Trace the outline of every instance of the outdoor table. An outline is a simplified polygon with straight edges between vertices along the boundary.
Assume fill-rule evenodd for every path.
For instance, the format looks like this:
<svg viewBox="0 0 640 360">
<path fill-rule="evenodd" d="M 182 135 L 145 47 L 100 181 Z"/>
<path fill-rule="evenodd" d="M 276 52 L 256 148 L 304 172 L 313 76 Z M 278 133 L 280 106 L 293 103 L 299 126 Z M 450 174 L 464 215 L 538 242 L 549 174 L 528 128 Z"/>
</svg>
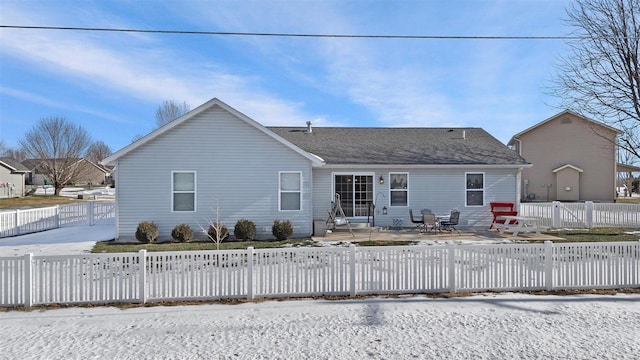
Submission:
<svg viewBox="0 0 640 360">
<path fill-rule="evenodd" d="M 538 235 L 542 235 L 540 231 L 543 227 L 539 225 L 540 218 L 531 217 L 523 216 L 509 216 L 505 215 L 499 217 L 506 221 L 503 223 L 498 223 L 494 224 L 494 225 L 498 231 L 509 232 L 513 232 L 513 236 L 517 236 L 521 232 L 534 232 Z"/>
</svg>

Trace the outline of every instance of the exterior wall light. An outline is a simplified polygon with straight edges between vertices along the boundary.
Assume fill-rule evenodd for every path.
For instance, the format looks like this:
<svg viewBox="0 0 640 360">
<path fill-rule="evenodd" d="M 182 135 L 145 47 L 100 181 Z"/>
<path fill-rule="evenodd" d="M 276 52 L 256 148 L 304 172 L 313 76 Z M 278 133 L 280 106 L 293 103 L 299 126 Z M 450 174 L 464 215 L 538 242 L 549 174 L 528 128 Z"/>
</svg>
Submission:
<svg viewBox="0 0 640 360">
<path fill-rule="evenodd" d="M 384 179 L 381 175 L 379 178 L 379 184 L 384 184 Z"/>
<path fill-rule="evenodd" d="M 382 214 L 385 215 L 387 215 L 388 211 L 387 207 L 385 205 L 382 210 Z"/>
</svg>

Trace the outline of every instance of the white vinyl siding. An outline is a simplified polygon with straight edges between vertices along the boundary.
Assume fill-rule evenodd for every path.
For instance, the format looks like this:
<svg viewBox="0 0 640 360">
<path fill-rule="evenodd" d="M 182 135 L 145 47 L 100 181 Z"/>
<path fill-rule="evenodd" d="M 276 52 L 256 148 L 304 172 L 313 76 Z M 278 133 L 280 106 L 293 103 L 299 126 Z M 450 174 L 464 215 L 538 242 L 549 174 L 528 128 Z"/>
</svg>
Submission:
<svg viewBox="0 0 640 360">
<path fill-rule="evenodd" d="M 193 171 L 172 171 L 172 211 L 190 211 L 192 212 L 196 210 L 196 173 Z"/>
<path fill-rule="evenodd" d="M 409 173 L 389 173 L 389 189 L 390 207 L 407 207 L 409 204 L 409 190 L 408 185 Z"/>
<path fill-rule="evenodd" d="M 466 187 L 465 206 L 469 207 L 472 206 L 484 206 L 484 192 L 485 194 L 484 185 L 484 173 L 465 173 L 466 182 Z"/>
<path fill-rule="evenodd" d="M 423 169 L 413 168 L 405 170 L 384 168 L 360 168 L 360 172 L 374 173 L 377 181 L 381 175 L 384 179 L 384 184 L 375 181 L 374 201 L 376 205 L 375 210 L 375 226 L 393 226 L 393 219 L 403 219 L 405 228 L 411 224 L 409 217 L 409 208 L 413 209 L 414 215 L 419 213 L 421 209 L 430 209 L 435 215 L 447 215 L 453 208 L 461 210 L 460 228 L 488 228 L 492 219 L 488 202 L 493 201 L 517 202 L 517 169 L 479 169 L 473 172 L 461 166 L 457 168 L 427 168 Z M 335 195 L 332 182 L 335 173 L 342 170 L 329 167 L 313 169 L 313 217 L 318 220 L 327 220 L 327 211 L 331 209 L 332 194 Z M 387 174 L 408 172 L 409 207 L 395 207 L 390 206 L 389 188 L 391 183 Z M 484 173 L 484 206 L 466 206 L 466 173 Z M 382 209 L 386 206 L 389 214 L 383 216 Z M 367 217 L 355 219 L 353 222 L 366 221 Z"/>
<path fill-rule="evenodd" d="M 279 172 L 279 211 L 297 211 L 301 210 L 301 200 L 302 178 L 302 172 Z"/>
<path fill-rule="evenodd" d="M 275 219 L 290 220 L 294 228 L 294 236 L 304 237 L 312 234 L 311 197 L 311 161 L 264 133 L 221 108 L 213 107 L 126 155 L 118 160 L 118 213 L 118 237 L 125 239 L 135 239 L 135 230 L 140 221 L 153 221 L 158 225 L 161 238 L 170 239 L 171 230 L 180 223 L 189 224 L 195 231 L 219 214 L 220 221 L 232 231 L 237 221 L 242 218 L 255 222 L 258 238 L 272 238 L 271 227 Z M 188 170 L 196 172 L 195 212 L 172 211 L 172 180 L 169 174 L 177 170 Z M 300 211 L 279 212 L 279 172 L 301 172 Z M 203 236 L 199 231 L 195 236 Z"/>
</svg>

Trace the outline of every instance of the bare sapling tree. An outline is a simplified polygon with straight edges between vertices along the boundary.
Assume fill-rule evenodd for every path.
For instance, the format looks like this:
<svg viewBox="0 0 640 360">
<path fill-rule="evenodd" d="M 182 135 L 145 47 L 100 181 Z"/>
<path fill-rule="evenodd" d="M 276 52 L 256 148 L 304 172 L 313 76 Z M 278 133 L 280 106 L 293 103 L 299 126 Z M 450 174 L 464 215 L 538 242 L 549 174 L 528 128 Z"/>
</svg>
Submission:
<svg viewBox="0 0 640 360">
<path fill-rule="evenodd" d="M 62 117 L 43 118 L 30 129 L 18 142 L 27 157 L 37 162 L 36 170 L 50 181 L 55 190 L 55 195 L 59 195 L 61 189 L 73 183 L 83 170 L 83 166 L 79 166 L 82 157 L 91 143 L 91 138 L 81 126 L 72 124 Z"/>
<path fill-rule="evenodd" d="M 207 237 L 209 239 L 214 242 L 216 246 L 216 250 L 219 250 L 221 242 L 229 235 L 226 232 L 226 227 L 220 221 L 220 211 L 219 202 L 216 198 L 215 219 L 207 219 L 207 224 L 206 228 L 201 225 L 199 225 L 200 228 Z M 210 231 L 211 228 L 214 231 Z"/>
<path fill-rule="evenodd" d="M 183 101 L 182 104 L 172 100 L 165 100 L 158 108 L 156 112 L 156 127 L 160 127 L 176 119 L 190 111 L 190 107 L 187 103 Z"/>
<path fill-rule="evenodd" d="M 640 159 L 640 0 L 577 0 L 574 4 L 567 9 L 567 24 L 573 28 L 572 38 L 568 43 L 570 51 L 568 55 L 560 59 L 558 65 L 559 77 L 553 81 L 552 92 L 563 101 L 558 107 L 571 109 L 586 115 L 590 115 L 623 132 L 618 141 L 618 146 Z"/>
<path fill-rule="evenodd" d="M 112 154 L 112 150 L 107 144 L 102 141 L 94 141 L 89 147 L 84 157 L 95 164 L 99 164 L 105 158 Z"/>
</svg>

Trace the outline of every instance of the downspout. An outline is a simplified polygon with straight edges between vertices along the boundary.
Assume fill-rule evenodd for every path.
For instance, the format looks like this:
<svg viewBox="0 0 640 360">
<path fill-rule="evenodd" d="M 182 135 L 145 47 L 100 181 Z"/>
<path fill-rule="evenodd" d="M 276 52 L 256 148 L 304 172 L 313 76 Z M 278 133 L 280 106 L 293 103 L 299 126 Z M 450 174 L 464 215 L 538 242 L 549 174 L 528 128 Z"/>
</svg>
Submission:
<svg viewBox="0 0 640 360">
<path fill-rule="evenodd" d="M 522 192 L 522 182 L 521 184 L 522 179 L 522 175 L 523 167 L 519 167 L 516 176 L 516 200 L 515 207 L 516 205 L 516 210 L 519 211 L 520 207 L 521 198 Z"/>
</svg>

